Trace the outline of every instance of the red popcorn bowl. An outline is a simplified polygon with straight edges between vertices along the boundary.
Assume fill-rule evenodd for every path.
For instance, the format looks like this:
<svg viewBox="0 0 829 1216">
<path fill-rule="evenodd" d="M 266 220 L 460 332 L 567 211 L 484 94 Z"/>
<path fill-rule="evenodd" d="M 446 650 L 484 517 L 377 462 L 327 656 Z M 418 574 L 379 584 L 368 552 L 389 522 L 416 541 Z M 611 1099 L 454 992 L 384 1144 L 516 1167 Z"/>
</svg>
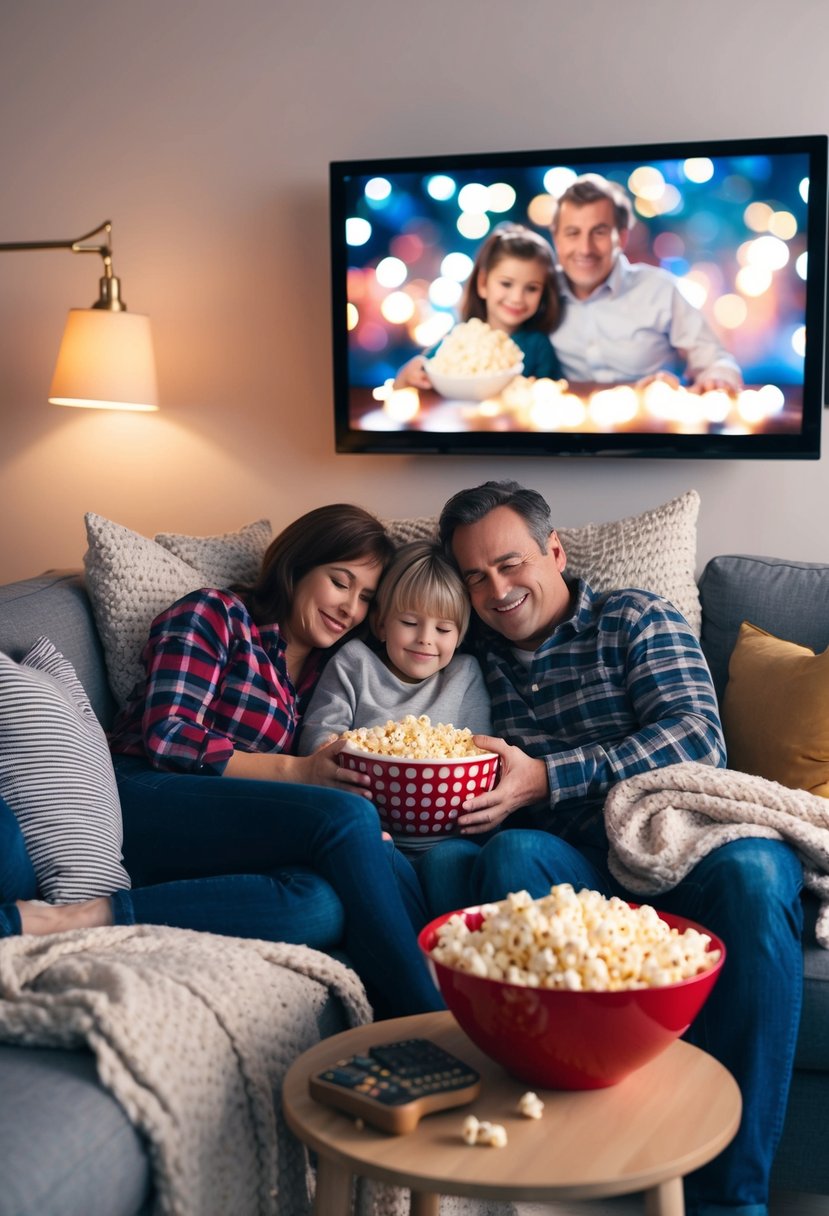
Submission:
<svg viewBox="0 0 829 1216">
<path fill-rule="evenodd" d="M 451 834 L 457 830 L 457 820 L 463 801 L 492 789 L 498 777 L 499 756 L 485 751 L 477 755 L 438 760 L 412 759 L 376 754 L 347 746 L 337 755 L 340 766 L 369 775 L 371 797 L 378 811 L 383 828 L 390 833 L 420 837 Z"/>
<path fill-rule="evenodd" d="M 662 1052 L 689 1027 L 711 992 L 726 959 L 723 942 L 694 921 L 658 911 L 659 918 L 680 932 L 690 927 L 711 937 L 707 952 L 720 950 L 720 960 L 707 970 L 685 980 L 663 986 L 610 991 L 576 991 L 535 988 L 477 976 L 436 960 L 430 954 L 437 941 L 437 929 L 455 913 L 448 913 L 427 924 L 417 939 L 447 1006 L 465 1033 L 482 1051 L 512 1075 L 534 1087 L 564 1090 L 583 1090 L 612 1086 Z M 476 907 L 460 910 L 470 929 L 477 929 L 484 918 Z"/>
</svg>

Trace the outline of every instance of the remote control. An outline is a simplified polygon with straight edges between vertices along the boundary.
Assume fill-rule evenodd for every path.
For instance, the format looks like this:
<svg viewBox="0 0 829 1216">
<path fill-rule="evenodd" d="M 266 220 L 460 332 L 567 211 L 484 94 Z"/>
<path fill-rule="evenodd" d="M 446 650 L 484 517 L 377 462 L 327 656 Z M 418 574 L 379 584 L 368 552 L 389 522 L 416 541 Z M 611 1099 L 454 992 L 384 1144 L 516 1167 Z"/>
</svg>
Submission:
<svg viewBox="0 0 829 1216">
<path fill-rule="evenodd" d="M 423 1115 L 472 1102 L 480 1092 L 480 1074 L 467 1064 L 429 1040 L 415 1038 L 373 1046 L 364 1054 L 339 1061 L 309 1079 L 310 1094 L 317 1100 L 362 1119 L 385 1132 L 400 1134 L 413 1130 Z"/>
</svg>

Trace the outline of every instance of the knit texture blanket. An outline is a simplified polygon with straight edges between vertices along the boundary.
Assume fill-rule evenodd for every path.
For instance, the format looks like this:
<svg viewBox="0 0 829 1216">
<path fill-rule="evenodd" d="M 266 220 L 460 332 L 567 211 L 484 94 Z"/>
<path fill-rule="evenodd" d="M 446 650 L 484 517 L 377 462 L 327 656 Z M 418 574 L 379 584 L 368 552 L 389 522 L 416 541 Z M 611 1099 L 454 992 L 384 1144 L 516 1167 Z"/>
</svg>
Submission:
<svg viewBox="0 0 829 1216">
<path fill-rule="evenodd" d="M 759 837 L 783 840 L 795 850 L 804 865 L 804 885 L 816 895 L 821 903 L 815 934 L 820 945 L 829 949 L 829 800 L 736 770 L 714 768 L 693 761 L 657 769 L 623 780 L 610 791 L 603 811 L 610 848 L 609 867 L 615 878 L 634 894 L 656 895 L 677 885 L 701 859 L 718 846 L 740 838 Z"/>
<path fill-rule="evenodd" d="M 100 1081 L 113 1094 L 147 1142 L 154 1178 L 156 1216 L 300 1216 L 310 1210 L 311 1181 L 305 1151 L 283 1123 L 280 1096 L 283 1076 L 297 1056 L 320 1040 L 316 1018 L 331 993 L 339 998 L 350 1026 L 371 1020 L 371 1010 L 357 975 L 330 956 L 305 947 L 232 938 L 158 926 L 124 926 L 73 931 L 44 937 L 18 936 L 0 941 L 0 1040 L 9 1043 L 72 1048 L 86 1046 L 95 1054 Z"/>
</svg>

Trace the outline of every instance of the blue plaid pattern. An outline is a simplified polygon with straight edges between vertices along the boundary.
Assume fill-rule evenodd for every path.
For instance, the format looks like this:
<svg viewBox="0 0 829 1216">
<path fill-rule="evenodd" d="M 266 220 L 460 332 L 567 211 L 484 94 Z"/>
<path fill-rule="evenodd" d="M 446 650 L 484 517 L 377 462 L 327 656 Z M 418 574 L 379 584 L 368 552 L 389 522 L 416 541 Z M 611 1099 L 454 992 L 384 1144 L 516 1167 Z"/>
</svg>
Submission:
<svg viewBox="0 0 829 1216">
<path fill-rule="evenodd" d="M 727 760 L 713 683 L 699 643 L 685 619 L 669 602 L 647 591 L 628 590 L 597 594 L 581 579 L 575 586 L 574 610 L 537 651 L 520 656 L 505 639 L 487 630 L 477 641 L 477 650 L 491 696 L 494 733 L 547 763 L 550 793 L 549 802 L 517 820 L 546 828 L 576 844 L 606 844 L 601 806 L 608 791 L 616 782 L 646 770 L 691 760 L 723 767 Z"/>
</svg>

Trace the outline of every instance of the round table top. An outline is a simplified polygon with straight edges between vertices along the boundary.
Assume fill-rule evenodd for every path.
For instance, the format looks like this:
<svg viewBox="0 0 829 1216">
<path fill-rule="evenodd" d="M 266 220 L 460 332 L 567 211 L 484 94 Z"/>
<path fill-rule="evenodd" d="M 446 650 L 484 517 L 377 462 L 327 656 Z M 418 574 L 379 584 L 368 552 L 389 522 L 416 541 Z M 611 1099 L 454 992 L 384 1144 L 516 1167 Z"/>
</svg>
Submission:
<svg viewBox="0 0 829 1216">
<path fill-rule="evenodd" d="M 545 1104 L 541 1120 L 524 1118 L 517 1111 L 518 1098 L 529 1088 L 481 1053 L 447 1012 L 438 1012 L 369 1024 L 325 1039 L 296 1060 L 287 1073 L 283 1087 L 283 1107 L 289 1128 L 305 1143 L 328 1159 L 356 1174 L 423 1191 L 519 1201 L 590 1198 L 638 1192 L 686 1174 L 712 1159 L 730 1142 L 739 1125 L 742 1105 L 739 1088 L 730 1073 L 707 1053 L 681 1041 L 615 1086 L 587 1091 L 536 1090 Z M 375 1044 L 413 1037 L 427 1037 L 480 1071 L 483 1089 L 474 1103 L 424 1117 L 413 1132 L 397 1136 L 385 1134 L 309 1097 L 308 1077 L 336 1061 L 364 1051 Z M 509 1143 L 502 1149 L 465 1144 L 460 1131 L 468 1114 L 505 1126 Z"/>
</svg>

